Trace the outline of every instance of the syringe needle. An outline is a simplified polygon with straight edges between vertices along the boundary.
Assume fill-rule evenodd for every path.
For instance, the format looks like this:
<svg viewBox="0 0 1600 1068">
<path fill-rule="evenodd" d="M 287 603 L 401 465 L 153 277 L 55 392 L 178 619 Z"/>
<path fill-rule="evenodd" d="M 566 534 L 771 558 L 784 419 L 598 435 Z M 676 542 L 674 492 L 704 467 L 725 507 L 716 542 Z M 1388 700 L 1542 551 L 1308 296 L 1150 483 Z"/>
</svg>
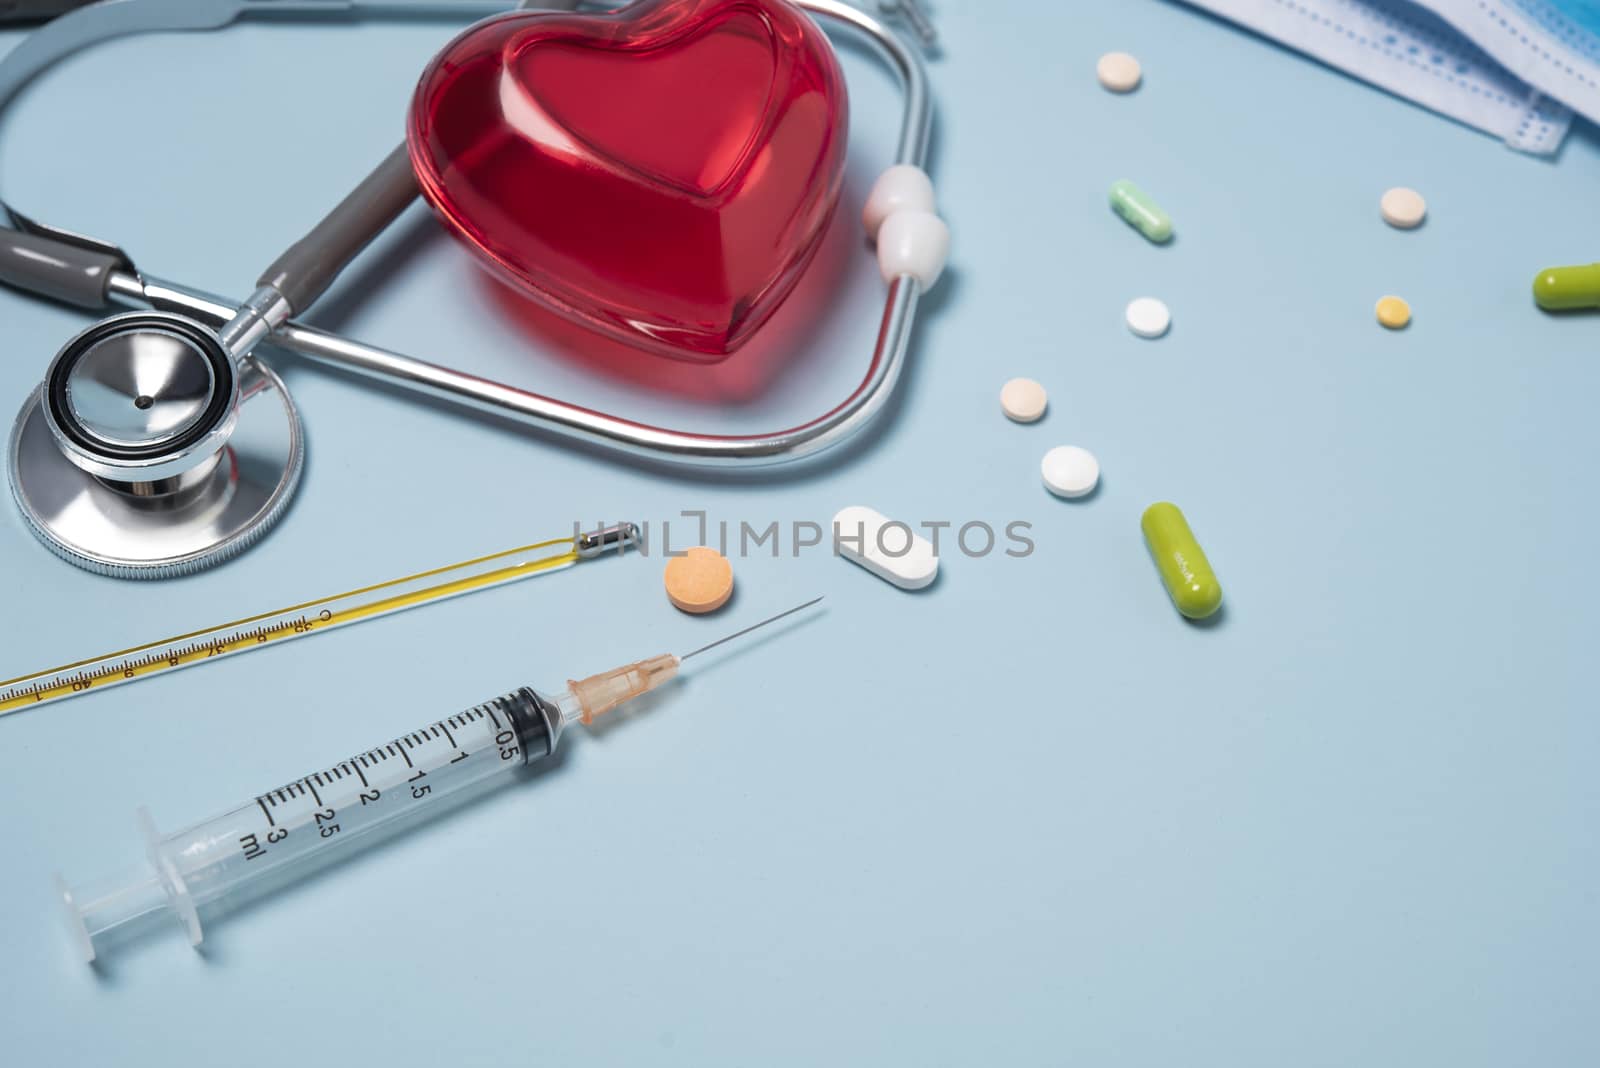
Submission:
<svg viewBox="0 0 1600 1068">
<path fill-rule="evenodd" d="M 819 603 L 824 597 L 821 596 L 791 608 L 680 656 L 678 660 L 683 661 L 777 621 Z"/>
<path fill-rule="evenodd" d="M 578 720 L 586 725 L 620 705 L 663 685 L 675 677 L 683 661 L 814 605 L 824 599 L 820 596 L 682 655 L 663 654 L 582 679 L 568 681 L 569 692 L 556 700 L 566 721 Z"/>
</svg>

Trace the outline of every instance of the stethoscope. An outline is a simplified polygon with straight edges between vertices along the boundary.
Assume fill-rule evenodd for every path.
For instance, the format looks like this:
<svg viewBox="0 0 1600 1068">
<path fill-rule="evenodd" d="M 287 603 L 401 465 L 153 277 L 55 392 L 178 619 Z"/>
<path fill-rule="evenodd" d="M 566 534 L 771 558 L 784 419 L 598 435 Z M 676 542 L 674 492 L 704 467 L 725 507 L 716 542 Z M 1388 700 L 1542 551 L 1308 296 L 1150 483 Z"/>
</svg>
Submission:
<svg viewBox="0 0 1600 1068">
<path fill-rule="evenodd" d="M 894 165 L 875 186 L 864 215 L 889 289 L 872 358 L 861 383 L 840 403 L 811 421 L 772 433 L 730 436 L 706 435 L 637 423 L 344 338 L 295 322 L 353 258 L 418 196 L 405 148 L 397 149 L 315 228 L 264 272 L 252 297 L 237 305 L 183 286 L 147 277 L 118 246 L 33 221 L 0 201 L 15 230 L 0 229 L 0 282 L 92 310 L 122 305 L 145 308 L 105 318 L 66 342 L 16 421 L 10 441 L 10 482 L 20 510 L 35 534 L 55 553 L 78 566 L 116 577 L 165 577 L 196 571 L 239 553 L 266 533 L 282 514 L 299 483 L 305 448 L 301 418 L 280 377 L 253 352 L 264 342 L 382 382 L 628 456 L 678 467 L 757 467 L 809 458 L 851 437 L 883 410 L 900 377 L 921 293 L 938 278 L 948 247 L 948 232 L 933 214 L 933 191 L 923 172 L 932 115 L 926 77 L 920 58 L 880 20 L 839 0 L 795 0 L 802 8 L 861 34 L 901 81 L 905 105 Z M 412 13 L 441 8 L 435 0 L 104 0 L 62 16 L 31 34 L 0 62 L 0 108 L 34 77 L 68 54 L 116 37 L 150 31 L 216 29 L 248 14 Z M 932 33 L 914 0 L 896 0 L 883 8 L 900 12 L 926 42 Z M 461 0 L 446 9 L 500 14 L 515 4 Z M 573 9 L 578 3 L 546 2 L 522 6 Z"/>
</svg>

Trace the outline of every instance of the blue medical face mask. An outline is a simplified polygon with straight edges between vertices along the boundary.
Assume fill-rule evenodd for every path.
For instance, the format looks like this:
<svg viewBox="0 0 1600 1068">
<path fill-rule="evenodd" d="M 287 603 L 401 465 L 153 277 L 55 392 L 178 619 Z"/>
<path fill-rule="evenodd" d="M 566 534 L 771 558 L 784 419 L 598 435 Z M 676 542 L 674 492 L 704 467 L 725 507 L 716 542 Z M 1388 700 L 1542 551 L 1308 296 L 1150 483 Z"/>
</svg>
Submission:
<svg viewBox="0 0 1600 1068">
<path fill-rule="evenodd" d="M 1592 120 L 1600 123 L 1600 3 L 1595 0 L 1419 0 L 1461 34 L 1472 40 L 1510 73 L 1538 91 Z"/>
<path fill-rule="evenodd" d="M 1600 0 L 1509 0 L 1507 5 L 1540 30 L 1544 38 L 1563 42 L 1567 47 L 1585 57 L 1591 62 L 1600 62 Z"/>
<path fill-rule="evenodd" d="M 1600 3 L 1595 0 L 1514 0 L 1514 5 L 1532 18 L 1542 21 L 1548 18 L 1557 23 L 1561 20 L 1600 36 Z"/>
<path fill-rule="evenodd" d="M 1510 147 L 1536 154 L 1554 154 L 1564 137 L 1574 110 L 1600 123 L 1600 0 L 1269 0 L 1186 0 L 1389 91 L 1503 139 Z"/>
</svg>

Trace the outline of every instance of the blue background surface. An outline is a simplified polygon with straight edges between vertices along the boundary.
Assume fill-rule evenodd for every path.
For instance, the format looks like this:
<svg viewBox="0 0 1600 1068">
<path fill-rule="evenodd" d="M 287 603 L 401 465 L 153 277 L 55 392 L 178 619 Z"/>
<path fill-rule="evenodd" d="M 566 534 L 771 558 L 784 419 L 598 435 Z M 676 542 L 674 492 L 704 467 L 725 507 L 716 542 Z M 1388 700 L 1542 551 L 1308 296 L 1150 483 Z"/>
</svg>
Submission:
<svg viewBox="0 0 1600 1068">
<path fill-rule="evenodd" d="M 611 560 L 0 721 L 0 1060 L 8 1064 L 815 1063 L 1221 1065 L 1576 1065 L 1600 1062 L 1594 674 L 1600 316 L 1546 317 L 1527 296 L 1536 268 L 1600 258 L 1600 135 L 1580 121 L 1558 160 L 1535 160 L 1176 4 L 941 3 L 934 175 L 954 236 L 953 267 L 927 306 L 900 402 L 863 446 L 805 474 L 735 482 L 646 471 L 478 422 L 278 356 L 310 427 L 307 481 L 280 529 L 236 562 L 182 581 L 132 585 L 77 572 L 38 547 L 8 502 L 0 511 L 5 676 L 615 518 L 815 523 L 856 502 L 911 522 L 1029 521 L 1037 550 L 1025 559 L 946 552 L 938 584 L 908 595 L 817 549 L 737 560 L 737 599 L 712 619 L 684 618 L 660 594 L 660 556 Z M 0 159 L 6 193 L 34 215 L 125 243 L 147 271 L 233 295 L 395 144 L 415 73 L 456 27 L 445 22 L 303 28 L 275 25 L 111 44 L 54 71 L 11 111 Z M 76 960 L 56 917 L 49 873 L 87 879 L 137 861 L 136 804 L 169 829 L 491 694 L 698 642 L 821 592 L 825 613 L 716 660 L 622 729 L 575 739 L 554 769 L 212 927 L 202 957 L 174 930 L 91 971 Z M 531 336 L 468 258 L 417 208 L 310 318 L 355 336 L 631 415 L 709 429 L 764 428 L 809 417 L 848 390 L 868 355 L 882 291 L 853 219 L 892 142 L 898 103 L 891 81 L 853 51 L 845 56 L 855 105 L 846 210 L 808 287 L 839 306 L 825 323 L 787 314 L 802 355 L 635 378 Z M 1227 589 L 1222 621 L 1196 628 L 1173 612 L 1139 538 L 1139 512 L 1158 498 L 1184 506 Z M 0 292 L 0 399 L 18 405 L 80 314 Z M 1092 499 L 1063 503 L 1040 486 L 1038 459 L 1062 442 L 1093 449 L 1105 475 Z M 1179 237 L 1155 249 L 1108 212 L 1105 190 L 1132 177 L 1173 213 Z M 1050 414 L 1026 428 L 1000 417 L 997 389 L 1020 374 L 1051 390 Z M 1403 183 L 1429 198 L 1429 222 L 1411 234 L 1381 224 L 1378 195 Z M 1094 60 L 1113 48 L 1138 54 L 1147 79 L 1127 98 L 1097 87 Z M 1175 327 L 1156 343 L 1131 336 L 1121 309 L 1144 293 L 1170 303 Z M 1411 329 L 1383 332 L 1371 307 L 1391 291 L 1413 303 Z M 228 133 L 263 108 L 281 114 L 273 144 Z"/>
</svg>

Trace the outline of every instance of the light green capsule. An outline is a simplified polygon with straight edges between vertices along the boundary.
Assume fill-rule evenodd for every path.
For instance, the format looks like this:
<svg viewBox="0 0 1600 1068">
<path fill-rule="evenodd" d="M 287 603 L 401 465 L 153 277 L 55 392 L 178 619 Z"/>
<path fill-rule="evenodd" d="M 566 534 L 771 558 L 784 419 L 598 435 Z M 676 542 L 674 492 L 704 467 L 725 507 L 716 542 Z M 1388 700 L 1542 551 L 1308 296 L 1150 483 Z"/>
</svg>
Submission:
<svg viewBox="0 0 1600 1068">
<path fill-rule="evenodd" d="M 1149 549 L 1173 602 L 1181 614 L 1190 619 L 1204 619 L 1215 613 L 1221 605 L 1222 593 L 1220 583 L 1179 508 L 1169 502 L 1160 502 L 1150 506 L 1142 516 L 1141 527 Z"/>
<path fill-rule="evenodd" d="M 1600 263 L 1590 265 L 1558 267 L 1543 270 L 1536 277 L 1533 284 L 1533 294 L 1537 305 L 1547 310 L 1564 310 L 1600 308 Z"/>
<path fill-rule="evenodd" d="M 1152 242 L 1163 243 L 1172 237 L 1173 228 L 1170 216 L 1132 183 L 1125 179 L 1114 182 L 1110 189 L 1110 202 L 1115 211 L 1125 220 L 1137 229 Z"/>
</svg>

